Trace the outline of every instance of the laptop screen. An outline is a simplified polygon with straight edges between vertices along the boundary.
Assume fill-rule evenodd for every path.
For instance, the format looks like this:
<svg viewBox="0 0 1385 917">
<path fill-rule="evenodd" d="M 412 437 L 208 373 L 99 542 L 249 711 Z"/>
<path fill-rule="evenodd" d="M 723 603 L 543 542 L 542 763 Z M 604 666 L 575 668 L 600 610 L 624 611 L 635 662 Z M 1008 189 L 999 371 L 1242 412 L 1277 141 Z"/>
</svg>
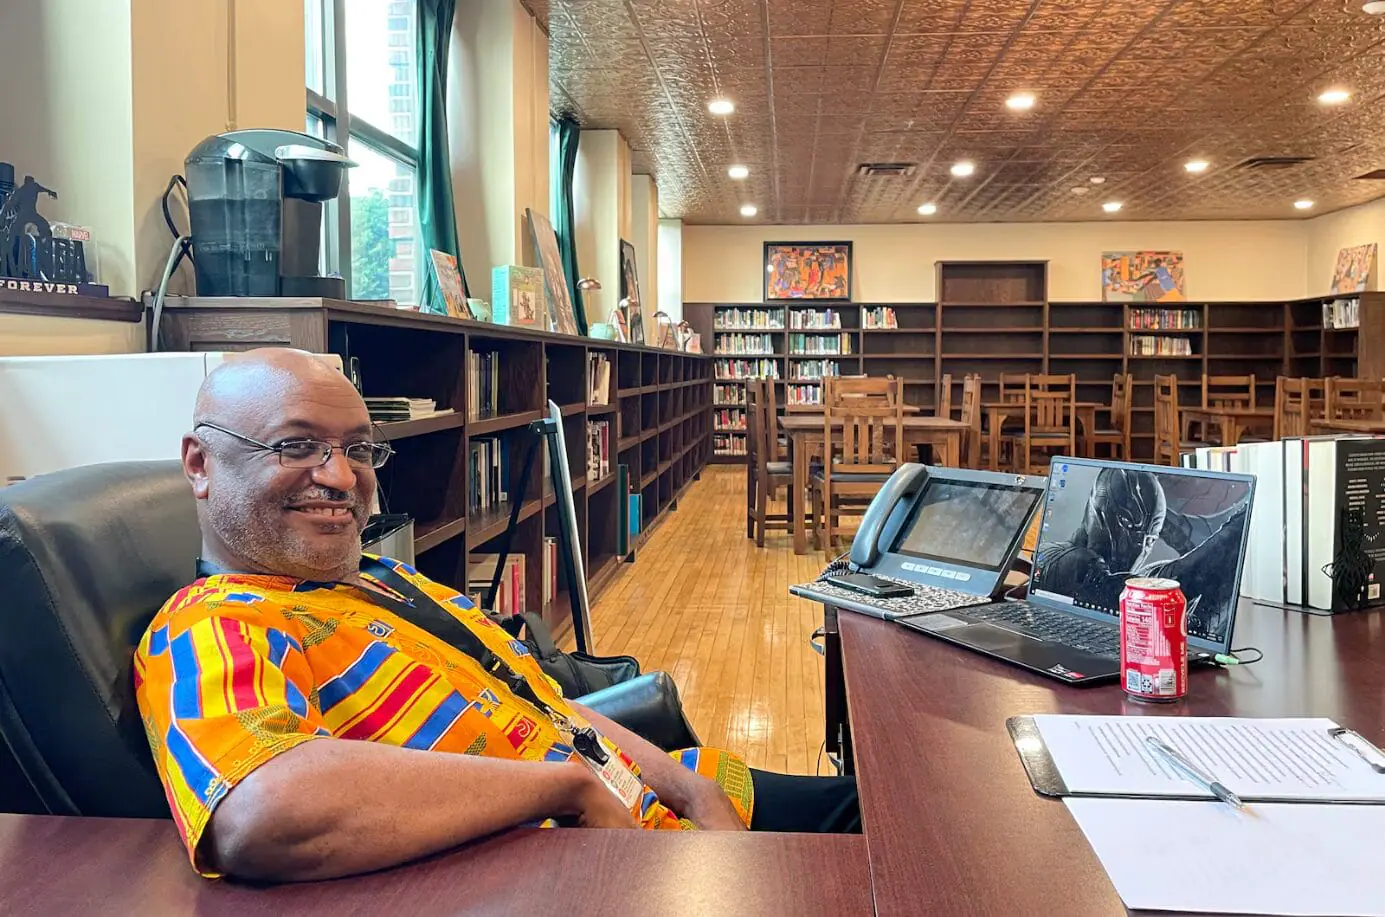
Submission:
<svg viewBox="0 0 1385 917">
<path fill-rule="evenodd" d="M 1126 580 L 1134 576 L 1166 577 L 1179 581 L 1187 602 L 1189 638 L 1226 647 L 1237 601 L 1252 493 L 1253 477 L 1160 467 L 1056 458 L 1052 464 L 1030 588 L 1031 597 L 1115 616 L 1119 615 L 1119 598 Z"/>
<path fill-rule="evenodd" d="M 997 572 L 1011 555 L 1011 549 L 1017 539 L 1023 536 L 1026 524 L 1041 494 L 1032 488 L 1003 484 L 939 479 L 935 475 L 923 488 L 892 549 L 895 553 Z"/>
</svg>

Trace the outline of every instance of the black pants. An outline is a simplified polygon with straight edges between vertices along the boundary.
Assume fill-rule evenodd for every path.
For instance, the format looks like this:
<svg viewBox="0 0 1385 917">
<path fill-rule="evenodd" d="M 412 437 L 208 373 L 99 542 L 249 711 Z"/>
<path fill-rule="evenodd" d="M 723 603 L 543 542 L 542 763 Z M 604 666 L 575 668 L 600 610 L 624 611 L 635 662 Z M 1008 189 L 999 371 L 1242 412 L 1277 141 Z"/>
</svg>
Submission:
<svg viewBox="0 0 1385 917">
<path fill-rule="evenodd" d="M 754 831 L 855 834 L 862 833 L 855 777 L 822 777 L 785 775 L 751 769 L 751 773 L 754 792 L 754 804 L 750 828 Z"/>
</svg>

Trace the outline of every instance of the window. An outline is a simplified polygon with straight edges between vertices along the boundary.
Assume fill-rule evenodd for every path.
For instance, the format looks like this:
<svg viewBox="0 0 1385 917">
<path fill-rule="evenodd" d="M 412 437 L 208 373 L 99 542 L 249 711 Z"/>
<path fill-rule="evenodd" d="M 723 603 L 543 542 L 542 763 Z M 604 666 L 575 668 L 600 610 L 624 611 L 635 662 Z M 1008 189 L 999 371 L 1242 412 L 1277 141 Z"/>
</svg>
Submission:
<svg viewBox="0 0 1385 917">
<path fill-rule="evenodd" d="M 356 299 L 393 299 L 402 304 L 417 304 L 421 282 L 418 259 L 414 256 L 417 239 L 418 98 L 415 62 L 415 4 L 410 0 L 305 0 L 307 131 L 342 145 L 357 166 L 347 173 L 347 206 L 329 207 L 324 215 L 324 270 L 339 272 L 347 281 L 349 296 Z"/>
</svg>

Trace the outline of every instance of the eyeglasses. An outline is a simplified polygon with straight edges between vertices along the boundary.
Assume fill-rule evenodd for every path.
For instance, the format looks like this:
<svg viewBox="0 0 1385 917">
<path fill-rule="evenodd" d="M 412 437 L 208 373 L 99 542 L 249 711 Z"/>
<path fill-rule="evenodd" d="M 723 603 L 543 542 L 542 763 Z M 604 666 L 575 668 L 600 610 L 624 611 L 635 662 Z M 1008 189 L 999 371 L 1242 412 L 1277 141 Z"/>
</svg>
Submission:
<svg viewBox="0 0 1385 917">
<path fill-rule="evenodd" d="M 363 469 L 377 469 L 383 466 L 395 452 L 388 444 L 368 441 L 360 441 L 342 445 L 337 445 L 314 439 L 291 439 L 277 445 L 271 445 L 208 422 L 201 422 L 194 427 L 206 427 L 228 435 L 254 447 L 277 455 L 280 465 L 289 468 L 303 469 L 320 467 L 327 464 L 338 449 L 352 466 Z"/>
</svg>

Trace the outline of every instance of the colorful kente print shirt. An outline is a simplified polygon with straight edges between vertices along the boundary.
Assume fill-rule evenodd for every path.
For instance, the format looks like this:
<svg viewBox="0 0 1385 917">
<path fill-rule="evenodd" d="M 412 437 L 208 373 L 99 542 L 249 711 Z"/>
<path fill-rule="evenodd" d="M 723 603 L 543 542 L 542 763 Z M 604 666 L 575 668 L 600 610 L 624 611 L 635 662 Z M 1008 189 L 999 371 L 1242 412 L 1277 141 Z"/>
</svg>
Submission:
<svg viewBox="0 0 1385 917">
<path fill-rule="evenodd" d="M 511 692 L 469 656 L 372 602 L 356 587 L 273 576 L 226 574 L 200 579 L 173 596 L 153 619 L 136 652 L 135 669 L 137 696 L 148 739 L 173 814 L 195 867 L 210 877 L 196 850 L 218 801 L 258 766 L 303 743 L 328 738 L 381 742 L 409 748 L 535 761 L 565 761 L 577 755 L 566 737 L 543 713 Z M 581 725 L 590 725 L 571 709 L 528 651 L 457 592 L 426 579 L 404 563 L 382 558 L 439 603 L 522 676 L 550 707 Z M 748 769 L 739 759 L 711 748 L 674 753 L 675 760 L 720 783 L 748 825 L 753 803 Z M 647 786 L 632 812 L 646 829 L 692 828 L 664 805 Z M 640 774 L 638 767 L 603 735 L 602 742 Z"/>
</svg>

